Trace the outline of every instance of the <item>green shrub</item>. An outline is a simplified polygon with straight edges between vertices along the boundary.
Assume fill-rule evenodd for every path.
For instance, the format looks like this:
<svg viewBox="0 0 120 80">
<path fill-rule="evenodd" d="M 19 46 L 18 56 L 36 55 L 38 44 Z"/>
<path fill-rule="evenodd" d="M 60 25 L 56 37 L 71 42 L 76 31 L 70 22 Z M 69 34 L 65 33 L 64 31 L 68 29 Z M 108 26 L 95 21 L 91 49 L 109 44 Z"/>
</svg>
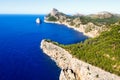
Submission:
<svg viewBox="0 0 120 80">
<path fill-rule="evenodd" d="M 53 16 L 49 16 L 47 20 L 50 21 L 57 21 L 57 19 Z"/>
<path fill-rule="evenodd" d="M 113 25 L 113 27 L 112 25 L 110 31 L 106 31 L 101 33 L 101 35 L 95 38 L 90 38 L 86 40 L 83 42 L 75 44 L 67 45 L 59 45 L 68 51 L 74 56 L 79 59 L 89 63 L 93 65 L 97 66 L 105 70 L 118 75 L 120 76 L 120 32 L 119 34 L 120 29 L 120 25 L 116 26 L 117 25 Z M 98 77 L 98 76 L 99 75 L 95 76 Z"/>
</svg>

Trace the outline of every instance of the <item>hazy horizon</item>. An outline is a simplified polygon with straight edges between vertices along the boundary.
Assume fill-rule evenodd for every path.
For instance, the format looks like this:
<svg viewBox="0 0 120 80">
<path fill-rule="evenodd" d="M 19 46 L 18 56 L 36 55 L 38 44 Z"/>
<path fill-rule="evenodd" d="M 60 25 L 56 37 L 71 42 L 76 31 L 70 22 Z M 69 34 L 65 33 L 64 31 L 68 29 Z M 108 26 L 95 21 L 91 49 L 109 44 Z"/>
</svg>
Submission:
<svg viewBox="0 0 120 80">
<path fill-rule="evenodd" d="M 86 14 L 90 14 L 99 12 L 106 11 L 113 13 L 117 13 L 120 14 L 120 5 L 119 7 L 120 0 L 105 0 L 107 1 L 101 0 L 95 0 L 94 2 L 90 0 L 78 1 L 70 0 L 72 1 L 56 0 L 58 1 L 54 0 L 44 0 L 46 1 L 41 0 L 37 1 L 39 0 L 30 1 L 26 0 L 27 1 L 21 0 L 22 1 L 10 0 L 5 0 L 0 2 L 0 14 L 45 14 L 49 13 L 52 8 L 56 8 L 57 9 L 61 12 L 63 12 L 67 14 L 73 14 L 77 13 Z"/>
</svg>

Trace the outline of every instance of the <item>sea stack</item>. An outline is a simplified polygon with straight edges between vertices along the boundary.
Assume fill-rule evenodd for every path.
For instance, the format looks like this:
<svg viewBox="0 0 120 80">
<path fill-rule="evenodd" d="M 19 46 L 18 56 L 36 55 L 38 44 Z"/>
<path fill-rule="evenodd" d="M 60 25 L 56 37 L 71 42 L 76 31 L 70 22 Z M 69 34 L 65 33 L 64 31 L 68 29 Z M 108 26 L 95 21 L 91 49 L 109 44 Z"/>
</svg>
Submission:
<svg viewBox="0 0 120 80">
<path fill-rule="evenodd" d="M 40 24 L 40 18 L 37 18 L 36 21 L 37 24 Z"/>
</svg>

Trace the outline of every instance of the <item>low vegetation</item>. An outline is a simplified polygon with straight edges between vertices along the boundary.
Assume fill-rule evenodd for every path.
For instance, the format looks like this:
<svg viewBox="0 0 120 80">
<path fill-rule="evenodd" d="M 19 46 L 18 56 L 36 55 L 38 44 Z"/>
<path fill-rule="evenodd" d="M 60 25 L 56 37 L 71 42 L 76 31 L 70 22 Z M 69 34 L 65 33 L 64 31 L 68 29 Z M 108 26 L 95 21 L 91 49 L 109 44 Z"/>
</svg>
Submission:
<svg viewBox="0 0 120 80">
<path fill-rule="evenodd" d="M 80 17 L 82 24 L 86 24 L 90 22 L 92 22 L 94 24 L 99 26 L 104 25 L 108 25 L 113 24 L 120 20 L 120 17 L 114 16 L 113 16 L 109 18 L 101 18 L 103 19 L 97 18 L 92 18 L 88 16 L 82 16 Z"/>
<path fill-rule="evenodd" d="M 48 21 L 57 21 L 57 19 L 53 16 L 48 16 L 47 22 Z"/>
<path fill-rule="evenodd" d="M 55 44 L 60 46 L 65 49 L 73 55 L 73 57 L 75 57 L 86 62 L 91 64 L 95 66 L 97 66 L 111 73 L 112 73 L 116 74 L 120 76 L 120 25 L 112 25 L 111 27 L 110 25 L 110 30 L 108 31 L 102 32 L 101 35 L 95 38 L 90 38 L 84 41 L 85 42 L 76 43 L 78 44 L 67 45 L 63 45 L 56 43 L 58 42 L 52 42 Z M 52 41 L 48 40 L 46 41 L 50 42 Z"/>
<path fill-rule="evenodd" d="M 91 64 L 99 67 L 105 70 L 118 75 L 120 76 L 120 25 L 113 25 L 110 27 L 112 27 L 110 31 L 102 32 L 100 36 L 95 38 L 86 40 L 86 41 L 75 44 L 69 45 L 59 45 L 68 51 L 75 57 L 76 57 L 81 60 L 82 60 Z"/>
</svg>

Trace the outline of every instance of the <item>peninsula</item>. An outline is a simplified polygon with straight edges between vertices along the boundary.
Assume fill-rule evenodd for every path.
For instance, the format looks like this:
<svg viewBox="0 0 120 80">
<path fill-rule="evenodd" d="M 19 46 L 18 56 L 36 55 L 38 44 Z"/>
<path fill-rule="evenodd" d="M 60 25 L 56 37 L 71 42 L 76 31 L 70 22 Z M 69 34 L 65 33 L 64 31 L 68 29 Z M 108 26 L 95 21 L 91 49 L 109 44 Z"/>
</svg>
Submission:
<svg viewBox="0 0 120 80">
<path fill-rule="evenodd" d="M 89 37 L 92 37 L 93 38 L 99 35 L 100 33 L 109 29 L 109 25 L 115 23 L 120 20 L 120 15 L 109 13 L 111 12 L 107 12 L 105 11 L 94 14 L 87 15 L 77 14 L 72 16 L 68 15 L 65 14 L 61 12 L 54 8 L 53 8 L 51 12 L 45 17 L 45 22 L 52 23 L 62 24 L 66 25 L 66 26 L 74 29 L 80 32 L 83 32 L 83 34 Z"/>
</svg>

